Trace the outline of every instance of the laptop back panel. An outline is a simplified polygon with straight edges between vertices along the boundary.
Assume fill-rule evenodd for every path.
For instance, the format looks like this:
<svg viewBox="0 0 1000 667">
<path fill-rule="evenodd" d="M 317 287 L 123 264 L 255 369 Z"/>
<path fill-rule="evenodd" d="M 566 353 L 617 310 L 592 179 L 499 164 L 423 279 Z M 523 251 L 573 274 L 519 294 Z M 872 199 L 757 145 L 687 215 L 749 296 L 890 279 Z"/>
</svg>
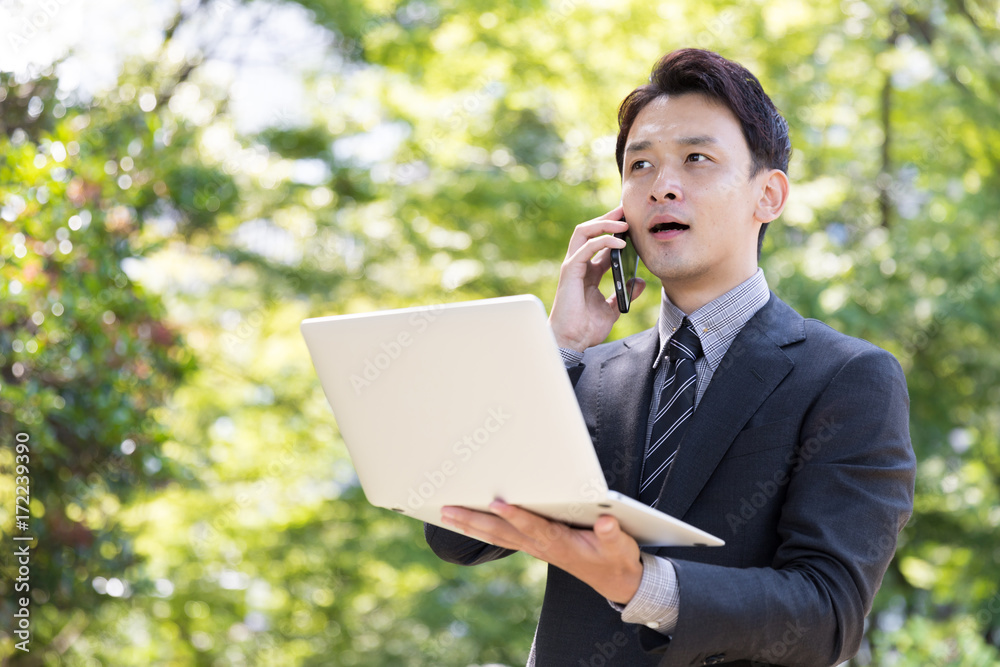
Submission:
<svg viewBox="0 0 1000 667">
<path fill-rule="evenodd" d="M 525 505 L 595 501 L 607 493 L 606 483 L 540 301 L 529 295 L 438 306 L 304 320 L 302 332 L 369 502 L 421 519 L 438 522 L 440 506 L 453 504 L 484 510 L 494 498 Z"/>
</svg>

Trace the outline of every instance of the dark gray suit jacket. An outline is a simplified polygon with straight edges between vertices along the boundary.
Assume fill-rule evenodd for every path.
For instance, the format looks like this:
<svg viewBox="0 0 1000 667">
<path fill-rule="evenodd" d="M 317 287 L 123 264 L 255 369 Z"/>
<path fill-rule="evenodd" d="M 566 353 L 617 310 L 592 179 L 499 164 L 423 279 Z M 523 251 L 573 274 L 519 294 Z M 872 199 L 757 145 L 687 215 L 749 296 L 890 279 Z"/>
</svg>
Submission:
<svg viewBox="0 0 1000 667">
<path fill-rule="evenodd" d="M 817 320 L 806 320 L 771 293 L 770 300 L 743 328 L 722 360 L 690 423 L 660 495 L 659 509 L 727 540 L 724 547 L 650 548 L 675 564 L 680 592 L 679 620 L 671 638 L 642 626 L 624 623 L 603 597 L 564 571 L 551 566 L 532 652 L 538 667 L 596 665 L 774 665 L 813 667 L 838 664 L 858 651 L 865 619 L 894 551 L 897 536 L 911 514 L 916 465 L 908 433 L 908 397 L 903 372 L 893 356 L 867 342 L 838 333 Z M 637 497 L 653 378 L 651 366 L 658 349 L 658 331 L 650 330 L 587 350 L 582 365 L 570 370 L 585 418 L 610 488 Z M 427 525 L 425 533 L 433 552 L 450 562 L 471 566 L 513 553 L 442 529 Z"/>
</svg>

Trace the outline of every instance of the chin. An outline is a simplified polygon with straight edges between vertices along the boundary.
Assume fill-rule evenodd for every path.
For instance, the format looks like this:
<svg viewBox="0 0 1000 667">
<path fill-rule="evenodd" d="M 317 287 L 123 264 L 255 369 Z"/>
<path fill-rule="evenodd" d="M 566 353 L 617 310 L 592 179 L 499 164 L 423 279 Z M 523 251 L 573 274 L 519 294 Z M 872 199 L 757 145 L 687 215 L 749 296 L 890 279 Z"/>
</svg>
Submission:
<svg viewBox="0 0 1000 667">
<path fill-rule="evenodd" d="M 681 279 L 687 277 L 694 272 L 694 267 L 685 262 L 675 260 L 666 258 L 657 258 L 660 260 L 651 263 L 647 263 L 646 266 L 652 274 L 663 279 Z"/>
<path fill-rule="evenodd" d="M 671 265 L 655 267 L 655 270 L 649 267 L 652 274 L 659 278 L 662 283 L 666 284 L 682 282 L 692 282 L 697 281 L 704 277 L 707 272 L 701 267 L 689 265 L 669 264 Z"/>
</svg>

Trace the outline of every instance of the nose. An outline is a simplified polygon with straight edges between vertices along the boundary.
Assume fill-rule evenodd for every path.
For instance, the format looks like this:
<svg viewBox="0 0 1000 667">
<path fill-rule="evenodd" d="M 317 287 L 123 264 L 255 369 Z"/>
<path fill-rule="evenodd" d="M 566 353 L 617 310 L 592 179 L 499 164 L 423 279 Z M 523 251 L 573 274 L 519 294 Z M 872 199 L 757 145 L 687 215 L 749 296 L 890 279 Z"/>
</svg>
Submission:
<svg viewBox="0 0 1000 667">
<path fill-rule="evenodd" d="M 653 203 L 669 200 L 673 201 L 681 197 L 681 191 L 680 184 L 672 172 L 663 168 L 658 173 L 650 191 L 650 201 Z"/>
</svg>

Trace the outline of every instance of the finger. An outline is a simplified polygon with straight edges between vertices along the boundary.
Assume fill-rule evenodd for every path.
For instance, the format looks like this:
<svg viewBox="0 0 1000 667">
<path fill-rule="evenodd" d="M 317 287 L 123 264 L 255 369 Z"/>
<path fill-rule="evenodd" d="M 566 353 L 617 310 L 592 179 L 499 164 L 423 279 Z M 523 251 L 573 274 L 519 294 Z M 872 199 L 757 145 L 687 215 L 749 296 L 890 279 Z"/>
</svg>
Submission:
<svg viewBox="0 0 1000 667">
<path fill-rule="evenodd" d="M 618 304 L 617 298 L 617 294 L 618 293 L 614 292 L 604 300 L 608 306 L 614 317 L 616 322 L 621 313 Z"/>
<path fill-rule="evenodd" d="M 496 531 L 503 522 L 495 514 L 456 506 L 444 506 L 441 511 L 441 518 L 445 522 L 458 527 L 486 532 Z"/>
<path fill-rule="evenodd" d="M 552 521 L 526 510 L 498 500 L 490 504 L 490 510 L 505 520 L 522 535 L 531 541 L 530 545 L 524 544 L 524 550 L 537 557 L 542 557 L 554 543 L 568 536 L 569 528 L 563 524 Z"/>
<path fill-rule="evenodd" d="M 624 209 L 621 203 L 619 205 L 607 212 L 583 224 L 597 223 L 605 221 L 620 222 L 625 222 L 621 219 L 624 218 Z"/>
<path fill-rule="evenodd" d="M 490 511 L 501 517 L 523 533 L 529 535 L 540 528 L 544 528 L 543 524 L 551 522 L 531 512 L 510 504 L 498 499 L 492 502 L 489 507 Z"/>
<path fill-rule="evenodd" d="M 606 272 L 610 269 L 611 263 L 611 248 L 603 248 L 590 260 L 584 280 L 585 287 L 598 286 Z"/>
<path fill-rule="evenodd" d="M 609 553 L 625 554 L 630 557 L 637 549 L 632 538 L 621 530 L 621 526 L 615 517 L 605 515 L 598 518 L 593 527 L 593 531 L 599 542 L 602 549 Z"/>
<path fill-rule="evenodd" d="M 598 251 L 589 261 L 592 267 L 594 267 L 599 270 L 602 274 L 611 266 L 611 247 L 605 247 Z"/>
<path fill-rule="evenodd" d="M 582 245 L 576 252 L 569 256 L 563 266 L 570 269 L 579 268 L 586 269 L 589 262 L 596 259 L 603 264 L 602 275 L 610 266 L 610 249 L 615 248 L 619 249 L 624 248 L 626 244 L 625 240 L 609 235 L 603 235 L 592 238 Z M 609 251 L 603 256 L 598 259 L 598 253 L 604 250 Z"/>
<path fill-rule="evenodd" d="M 630 304 L 644 291 L 646 284 L 644 280 L 640 278 L 636 278 L 629 281 L 630 285 L 634 283 L 629 301 Z M 608 297 L 605 300 L 609 307 L 614 309 L 615 314 L 616 312 L 615 321 L 620 313 L 617 302 L 617 293 L 613 293 Z"/>
<path fill-rule="evenodd" d="M 624 210 L 623 203 L 620 202 L 620 204 L 599 218 L 607 219 L 624 222 L 625 221 L 621 220 L 624 216 Z"/>
<path fill-rule="evenodd" d="M 512 526 L 503 519 L 490 513 L 451 506 L 442 507 L 441 516 L 442 522 L 451 529 L 473 538 L 493 544 L 497 546 L 518 550 L 522 549 L 524 540 Z"/>
<path fill-rule="evenodd" d="M 598 537 L 602 543 L 609 544 L 616 542 L 622 534 L 619 523 L 616 518 L 608 515 L 602 515 L 595 523 L 593 527 L 594 532 Z"/>
<path fill-rule="evenodd" d="M 600 217 L 577 225 L 571 237 L 567 254 L 567 258 L 575 254 L 588 240 L 603 234 L 621 233 L 628 229 L 628 224 L 620 219 L 623 213 L 623 208 L 619 206 Z"/>
<path fill-rule="evenodd" d="M 646 287 L 646 281 L 641 278 L 634 278 L 634 283 L 632 287 L 632 293 L 631 300 L 633 301 L 639 297 L 642 294 Z"/>
</svg>

